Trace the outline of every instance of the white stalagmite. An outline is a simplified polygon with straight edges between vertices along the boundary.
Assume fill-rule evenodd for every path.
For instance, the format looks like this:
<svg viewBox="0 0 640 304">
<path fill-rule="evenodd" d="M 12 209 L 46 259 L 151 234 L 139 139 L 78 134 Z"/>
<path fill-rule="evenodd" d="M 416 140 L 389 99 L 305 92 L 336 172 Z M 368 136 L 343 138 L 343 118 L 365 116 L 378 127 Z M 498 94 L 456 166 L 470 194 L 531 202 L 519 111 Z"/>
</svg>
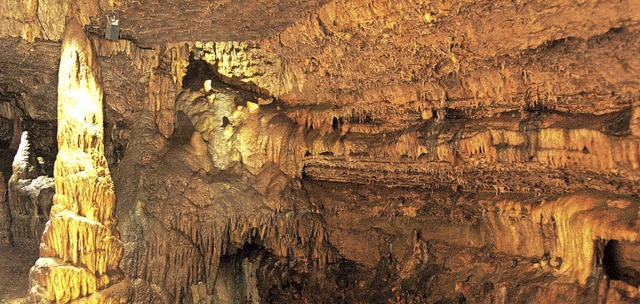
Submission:
<svg viewBox="0 0 640 304">
<path fill-rule="evenodd" d="M 90 40 L 85 35 L 81 26 L 73 20 L 67 24 L 62 45 L 58 89 L 58 153 L 54 169 L 55 194 L 50 218 L 43 234 L 40 249 L 40 258 L 30 272 L 30 297 L 33 302 L 44 303 L 64 303 L 76 300 L 89 303 L 119 303 L 125 301 L 124 285 L 118 265 L 122 255 L 122 243 L 115 232 L 116 221 L 114 216 L 115 200 L 113 184 L 104 154 L 103 133 L 103 91 L 99 63 Z"/>
</svg>

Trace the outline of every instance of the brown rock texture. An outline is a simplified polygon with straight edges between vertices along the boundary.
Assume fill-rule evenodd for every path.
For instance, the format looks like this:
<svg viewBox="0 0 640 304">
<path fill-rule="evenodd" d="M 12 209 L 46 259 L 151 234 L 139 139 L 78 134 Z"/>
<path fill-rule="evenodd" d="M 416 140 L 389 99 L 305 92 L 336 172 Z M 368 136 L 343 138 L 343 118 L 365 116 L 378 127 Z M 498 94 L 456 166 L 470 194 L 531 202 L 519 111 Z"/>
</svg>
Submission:
<svg viewBox="0 0 640 304">
<path fill-rule="evenodd" d="M 153 114 L 147 112 L 137 124 L 128 151 L 116 170 L 116 189 L 123 192 L 118 211 L 125 242 L 123 269 L 135 288 L 133 301 L 177 303 L 199 299 L 226 301 L 239 301 L 234 292 L 221 294 L 215 290 L 234 290 L 238 285 L 227 286 L 229 281 L 236 283 L 238 272 L 228 272 L 235 267 L 236 259 L 243 260 L 245 248 L 252 248 L 254 254 L 268 254 L 281 263 L 297 261 L 305 267 L 321 267 L 335 260 L 335 252 L 327 242 L 321 218 L 306 211 L 308 202 L 298 188 L 275 166 L 265 166 L 257 177 L 236 166 L 229 168 L 224 172 L 212 167 L 203 138 L 199 134 L 178 129 L 174 132 L 187 137 L 173 137 L 170 142 L 160 133 Z M 274 191 L 278 186 L 268 190 L 258 184 L 283 179 L 286 183 L 278 188 L 291 196 L 273 195 L 274 202 L 267 200 L 266 191 Z M 248 270 L 239 270 L 249 278 L 252 272 Z M 140 186 L 132 189 L 132 183 Z"/>
<path fill-rule="evenodd" d="M 12 223 L 11 215 L 6 198 L 6 186 L 5 180 L 3 175 L 0 175 L 0 181 L 2 182 L 0 188 L 0 193 L 3 193 L 0 196 L 0 240 L 1 246 L 6 247 L 13 245 L 13 236 L 11 230 L 11 221 Z"/>
<path fill-rule="evenodd" d="M 490 209 L 489 221 L 496 239 L 494 244 L 498 250 L 516 254 L 520 253 L 525 255 L 537 252 L 541 255 L 548 252 L 550 259 L 560 258 L 562 261 L 557 270 L 584 286 L 594 270 L 591 265 L 597 264 L 597 246 L 610 240 L 637 244 L 639 236 L 637 214 L 638 203 L 625 198 L 611 197 L 597 193 L 580 193 L 559 198 L 554 201 L 543 201 L 538 204 L 532 204 L 509 200 L 498 202 L 495 209 Z M 515 228 L 516 234 L 510 236 L 504 229 L 510 230 Z"/>
<path fill-rule="evenodd" d="M 48 218 L 54 192 L 53 178 L 45 176 L 38 176 L 34 158 L 30 147 L 28 134 L 25 130 L 22 134 L 20 143 L 12 165 L 13 169 L 13 173 L 8 182 L 7 205 L 8 219 L 5 223 L 9 224 L 11 237 L 15 237 L 26 238 L 34 240 L 39 240 Z"/>
<path fill-rule="evenodd" d="M 126 300 L 119 263 L 122 253 L 122 243 L 118 238 L 114 213 L 115 199 L 112 181 L 104 154 L 102 104 L 102 84 L 99 64 L 90 40 L 86 37 L 80 25 L 73 20 L 67 24 L 62 46 L 58 88 L 58 154 L 55 165 L 54 180 L 56 190 L 49 220 L 43 234 L 40 249 L 40 257 L 30 272 L 30 298 L 32 302 L 47 303 L 51 302 L 64 303 L 72 301 L 98 303 L 122 303 Z"/>
<path fill-rule="evenodd" d="M 102 14 L 114 5 L 113 0 L 76 1 L 70 0 L 20 0 L 18 1 L 5 1 L 0 4 L 0 10 L 2 14 L 0 17 L 0 36 L 20 37 L 25 40 L 30 41 L 37 39 L 43 39 L 57 41 L 62 40 L 66 22 L 68 17 L 75 17 L 83 24 L 90 24 L 98 21 Z"/>
<path fill-rule="evenodd" d="M 640 4 L 637 0 L 553 1 L 288 0 L 208 1 L 39 1 L 0 4 L 0 101 L 0 144 L 17 149 L 17 134 L 27 130 L 33 139 L 33 156 L 43 157 L 45 172 L 54 142 L 45 126 L 55 118 L 55 83 L 60 88 L 58 117 L 58 157 L 54 174 L 57 193 L 37 265 L 32 272 L 34 299 L 45 301 L 119 301 L 128 282 L 131 303 L 598 303 L 637 303 L 640 284 L 640 81 Z M 72 31 L 85 51 L 95 50 L 95 56 L 80 55 L 79 83 L 70 85 L 65 64 L 68 41 L 59 42 L 66 16 L 75 16 L 83 26 Z M 120 40 L 104 40 L 104 14 L 113 11 L 121 17 Z M 67 280 L 71 273 L 82 286 L 65 289 L 43 287 Z M 71 105 L 95 114 L 73 120 Z M 101 104 L 76 101 L 100 100 L 104 94 L 104 117 Z"/>
</svg>

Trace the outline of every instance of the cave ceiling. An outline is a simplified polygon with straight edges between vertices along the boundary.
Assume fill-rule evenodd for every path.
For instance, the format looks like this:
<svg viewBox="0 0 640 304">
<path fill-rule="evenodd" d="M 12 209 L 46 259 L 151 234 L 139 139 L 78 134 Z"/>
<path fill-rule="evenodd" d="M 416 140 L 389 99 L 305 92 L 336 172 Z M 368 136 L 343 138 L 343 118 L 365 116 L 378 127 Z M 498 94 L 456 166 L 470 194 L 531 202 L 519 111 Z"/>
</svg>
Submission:
<svg viewBox="0 0 640 304">
<path fill-rule="evenodd" d="M 40 157 L 38 166 L 23 165 L 21 175 L 10 180 L 8 212 L 20 210 L 13 216 L 16 237 L 39 237 L 47 216 L 53 184 L 50 181 L 42 196 L 14 190 L 39 174 L 51 176 L 60 138 L 55 135 L 61 49 L 66 21 L 76 19 L 81 26 L 68 41 L 79 38 L 92 57 L 89 68 L 99 79 L 95 85 L 104 94 L 104 172 L 112 170 L 121 251 L 113 257 L 114 278 L 128 285 L 134 302 L 189 302 L 221 295 L 236 299 L 259 297 L 274 302 L 290 297 L 310 302 L 369 302 L 382 296 L 390 302 L 464 301 L 541 303 L 549 298 L 566 303 L 569 296 L 588 302 L 631 303 L 640 299 L 640 0 L 553 1 L 421 1 L 421 0 L 93 0 L 0 2 L 0 142 L 5 156 L 16 152 L 23 131 L 28 131 L 33 158 Z M 106 14 L 117 13 L 120 23 L 119 40 L 105 40 Z M 3 157 L 0 166 L 5 177 L 17 176 L 11 157 Z M 328 300 L 313 290 L 327 291 L 337 297 Z M 39 208 L 20 207 L 37 199 Z"/>
<path fill-rule="evenodd" d="M 236 49 L 244 62 L 220 73 L 238 79 L 252 88 L 284 100 L 287 104 L 311 106 L 304 111 L 323 111 L 313 106 L 357 107 L 361 110 L 408 112 L 419 108 L 444 106 L 467 110 L 471 115 L 490 116 L 499 111 L 521 108 L 542 98 L 558 110 L 604 113 L 627 107 L 637 92 L 629 88 L 637 84 L 638 17 L 636 1 L 596 1 L 577 4 L 571 1 L 536 2 L 521 1 L 159 1 L 114 1 L 112 8 L 98 6 L 96 12 L 116 11 L 121 19 L 121 36 L 144 48 L 158 48 L 166 44 L 205 42 L 237 42 Z M 34 20 L 16 20 L 18 15 L 2 19 L 5 25 L 16 24 L 25 26 L 4 36 L 26 36 L 39 41 L 26 47 L 9 40 L 3 41 L 4 66 L 2 70 L 5 94 L 25 92 L 24 81 L 36 82 L 27 98 L 38 96 L 50 104 L 54 86 L 53 79 L 46 71 L 56 71 L 56 60 L 33 60 L 33 58 L 55 58 L 57 45 L 39 39 L 58 40 L 51 33 L 60 32 L 60 24 L 48 25 L 37 18 L 42 26 L 33 26 Z M 102 33 L 104 26 L 103 16 L 89 16 L 87 30 Z M 37 72 L 35 79 L 22 80 L 19 68 Z M 33 113 L 34 116 L 51 119 L 43 113 Z"/>
</svg>

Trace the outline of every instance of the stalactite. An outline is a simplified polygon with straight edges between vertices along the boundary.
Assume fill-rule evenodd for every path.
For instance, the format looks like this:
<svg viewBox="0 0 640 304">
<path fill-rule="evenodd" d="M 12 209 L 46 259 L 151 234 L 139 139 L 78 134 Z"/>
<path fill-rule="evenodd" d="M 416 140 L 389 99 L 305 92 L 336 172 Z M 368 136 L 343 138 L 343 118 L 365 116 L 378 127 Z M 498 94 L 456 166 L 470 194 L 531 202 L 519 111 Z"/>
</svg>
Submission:
<svg viewBox="0 0 640 304">
<path fill-rule="evenodd" d="M 243 244 L 259 244 L 277 256 L 301 260 L 320 267 L 335 260 L 337 255 L 326 242 L 326 232 L 320 221 L 312 215 L 291 213 L 272 214 L 263 212 L 252 214 L 234 213 L 221 217 L 196 210 L 188 212 L 182 211 L 174 215 L 178 220 L 173 227 L 163 226 L 150 222 L 146 230 L 155 232 L 146 236 L 146 246 L 138 248 L 135 264 L 140 266 L 133 276 L 159 286 L 165 286 L 171 292 L 174 303 L 179 303 L 191 286 L 195 286 L 200 282 L 206 282 L 208 295 L 212 295 L 220 265 L 220 258 L 242 248 Z M 197 220 L 204 215 L 205 221 Z M 159 230 L 165 232 L 156 234 Z"/>
</svg>

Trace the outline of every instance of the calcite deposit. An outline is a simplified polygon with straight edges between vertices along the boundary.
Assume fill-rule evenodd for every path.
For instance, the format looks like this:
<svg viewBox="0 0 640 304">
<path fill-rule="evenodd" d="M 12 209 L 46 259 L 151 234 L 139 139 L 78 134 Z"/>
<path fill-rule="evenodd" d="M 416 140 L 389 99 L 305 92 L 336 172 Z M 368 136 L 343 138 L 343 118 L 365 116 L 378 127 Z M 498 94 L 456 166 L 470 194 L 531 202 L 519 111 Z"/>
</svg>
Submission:
<svg viewBox="0 0 640 304">
<path fill-rule="evenodd" d="M 125 294 L 113 290 L 123 290 L 122 275 L 118 265 L 122 255 L 122 243 L 118 237 L 114 213 L 115 199 L 113 184 L 104 154 L 102 101 L 103 97 L 100 67 L 91 42 L 85 35 L 81 27 L 75 20 L 71 20 L 66 27 L 62 47 L 58 83 L 58 152 L 54 172 L 55 193 L 48 221 L 41 238 L 40 257 L 30 272 L 30 301 L 42 303 L 57 302 L 121 303 L 127 299 Z"/>
<path fill-rule="evenodd" d="M 35 158 L 29 142 L 29 136 L 26 131 L 20 136 L 21 140 L 12 164 L 12 169 L 13 173 L 8 182 L 6 209 L 7 221 L 4 222 L 9 224 L 8 238 L 17 237 L 31 239 L 36 242 L 40 239 L 44 226 L 47 221 L 52 202 L 52 198 L 54 193 L 53 186 L 53 178 L 38 174 L 39 164 Z"/>
<path fill-rule="evenodd" d="M 640 2 L 633 0 L 553 1 L 287 0 L 208 1 L 156 0 L 39 1 L 0 3 L 0 153 L 19 158 L 20 133 L 27 131 L 31 144 L 28 177 L 2 161 L 0 168 L 8 181 L 9 199 L 0 206 L 0 241 L 9 247 L 12 239 L 41 238 L 40 257 L 31 272 L 31 302 L 226 303 L 637 303 L 640 299 L 640 80 Z M 119 16 L 119 39 L 105 39 L 106 15 Z M 52 207 L 47 200 L 46 176 L 53 176 L 55 191 Z"/>
</svg>

